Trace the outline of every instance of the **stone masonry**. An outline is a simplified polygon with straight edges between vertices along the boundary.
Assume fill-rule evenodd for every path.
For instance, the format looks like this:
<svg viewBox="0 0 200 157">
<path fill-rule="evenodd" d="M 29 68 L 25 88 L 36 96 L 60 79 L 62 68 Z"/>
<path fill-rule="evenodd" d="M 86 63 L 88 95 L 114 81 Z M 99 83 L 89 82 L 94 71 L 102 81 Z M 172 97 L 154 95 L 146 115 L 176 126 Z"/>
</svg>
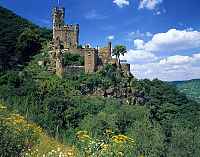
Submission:
<svg viewBox="0 0 200 157">
<path fill-rule="evenodd" d="M 70 24 L 65 25 L 64 19 L 65 15 L 65 9 L 63 8 L 57 7 L 53 9 L 53 40 L 52 42 L 53 48 L 50 52 L 54 55 L 51 55 L 52 66 L 53 65 L 52 69 L 55 69 L 55 73 L 59 76 L 62 76 L 64 72 L 63 61 L 63 53 L 74 53 L 79 54 L 84 57 L 85 63 L 84 67 L 85 69 L 85 73 L 91 73 L 96 71 L 101 68 L 106 64 L 118 64 L 116 59 L 112 58 L 112 43 L 110 42 L 109 41 L 108 46 L 101 48 L 92 48 L 88 45 L 87 45 L 83 48 L 79 48 L 79 26 L 78 24 L 74 25 Z M 130 64 L 120 66 L 126 71 L 130 72 Z"/>
<path fill-rule="evenodd" d="M 65 15 L 65 10 L 64 8 L 60 8 L 56 7 L 53 11 L 53 39 L 54 41 L 59 38 L 59 39 L 61 43 L 60 43 L 63 49 L 69 49 L 78 48 L 79 42 L 79 26 L 78 24 L 74 25 L 65 25 L 64 21 Z"/>
</svg>

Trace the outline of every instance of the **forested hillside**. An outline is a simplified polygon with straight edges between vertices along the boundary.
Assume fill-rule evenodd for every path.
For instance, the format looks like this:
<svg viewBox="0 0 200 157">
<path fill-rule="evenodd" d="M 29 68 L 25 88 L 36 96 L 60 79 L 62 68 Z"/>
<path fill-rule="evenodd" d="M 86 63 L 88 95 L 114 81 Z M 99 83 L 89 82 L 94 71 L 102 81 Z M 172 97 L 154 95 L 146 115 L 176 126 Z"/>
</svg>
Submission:
<svg viewBox="0 0 200 157">
<path fill-rule="evenodd" d="M 188 97 L 197 101 L 200 102 L 200 80 L 196 79 L 198 80 L 183 81 L 175 82 L 174 83 L 180 91 L 180 92 L 185 93 Z"/>
<path fill-rule="evenodd" d="M 29 56 L 36 54 L 41 47 L 41 43 L 45 40 L 51 38 L 51 31 L 45 28 L 41 28 L 25 19 L 19 16 L 7 9 L 0 6 L 0 71 L 16 67 L 17 63 L 23 64 Z M 23 49 L 26 53 L 26 59 L 22 58 L 22 54 L 18 51 Z M 31 40 L 29 40 L 32 32 L 33 32 L 35 38 Z M 30 43 L 33 43 L 32 47 L 30 47 L 26 46 Z M 20 39 L 21 39 L 23 38 L 24 43 L 20 43 Z M 34 53 L 33 51 L 32 49 L 34 49 Z"/>
</svg>

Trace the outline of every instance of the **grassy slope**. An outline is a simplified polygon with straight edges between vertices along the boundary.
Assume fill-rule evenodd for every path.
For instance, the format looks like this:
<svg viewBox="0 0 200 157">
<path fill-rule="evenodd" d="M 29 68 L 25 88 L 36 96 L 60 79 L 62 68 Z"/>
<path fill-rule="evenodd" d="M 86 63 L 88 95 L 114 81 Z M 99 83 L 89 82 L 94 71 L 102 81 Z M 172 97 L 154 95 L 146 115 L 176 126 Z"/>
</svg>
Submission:
<svg viewBox="0 0 200 157">
<path fill-rule="evenodd" d="M 33 133 L 37 133 L 37 137 L 39 138 L 39 142 L 32 147 L 29 152 L 24 153 L 26 157 L 42 156 L 51 153 L 58 156 L 61 153 L 67 157 L 74 156 L 74 149 L 72 149 L 72 147 L 67 146 L 60 143 L 56 140 L 53 138 L 48 136 L 44 131 L 44 130 L 34 123 L 27 121 L 24 117 L 19 115 L 14 112 L 9 111 L 5 105 L 1 102 L 0 103 L 0 118 L 1 122 L 5 122 L 5 124 L 10 126 L 12 129 L 11 131 L 14 136 L 17 136 L 18 132 L 19 129 L 21 133 L 27 129 L 33 129 Z"/>
<path fill-rule="evenodd" d="M 198 80 L 183 81 L 178 82 L 174 82 L 177 87 L 181 92 L 185 93 L 188 97 L 193 99 L 193 97 L 196 101 L 200 102 L 200 79 L 196 79 Z"/>
</svg>

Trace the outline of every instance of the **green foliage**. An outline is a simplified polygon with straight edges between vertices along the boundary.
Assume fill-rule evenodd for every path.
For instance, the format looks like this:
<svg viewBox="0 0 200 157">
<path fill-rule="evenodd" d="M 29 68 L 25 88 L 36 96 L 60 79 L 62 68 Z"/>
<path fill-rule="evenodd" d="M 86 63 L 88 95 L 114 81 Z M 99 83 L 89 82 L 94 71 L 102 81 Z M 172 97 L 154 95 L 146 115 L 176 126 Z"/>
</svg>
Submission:
<svg viewBox="0 0 200 157">
<path fill-rule="evenodd" d="M 17 54 L 19 57 L 20 62 L 22 62 L 23 64 L 23 62 L 28 60 L 30 56 L 32 56 L 36 53 L 41 49 L 41 45 L 40 41 L 39 34 L 36 30 L 26 29 L 20 34 L 20 35 L 17 40 L 16 46 L 16 50 Z"/>
<path fill-rule="evenodd" d="M 28 127 L 27 123 L 22 116 L 13 113 L 8 111 L 4 105 L 0 104 L 0 138 L 1 136 L 0 145 L 0 152 L 1 156 L 6 157 L 17 156 L 21 155 L 25 152 L 26 152 L 30 149 L 37 143 L 38 143 L 39 133 L 34 130 L 32 125 L 30 124 Z"/>
<path fill-rule="evenodd" d="M 131 76 L 126 76 L 116 67 L 109 64 L 96 73 L 87 75 L 83 73 L 71 74 L 62 79 L 48 73 L 46 66 L 40 66 L 36 63 L 42 59 L 46 59 L 45 49 L 44 52 L 35 56 L 33 60 L 21 71 L 9 71 L 0 75 L 0 98 L 7 102 L 9 108 L 17 110 L 28 119 L 35 122 L 45 129 L 48 134 L 60 140 L 65 143 L 70 143 L 78 146 L 76 139 L 76 132 L 80 130 L 85 130 L 94 139 L 105 139 L 104 133 L 107 129 L 111 129 L 115 135 L 123 134 L 135 140 L 135 145 L 133 151 L 131 148 L 130 156 L 147 156 L 152 157 L 179 156 L 183 156 L 184 147 L 186 156 L 191 156 L 193 151 L 195 157 L 198 152 L 197 149 L 200 145 L 198 136 L 199 116 L 200 107 L 198 103 L 190 100 L 174 86 L 156 79 L 152 81 L 148 80 L 138 80 Z M 78 60 L 72 56 L 68 56 L 72 60 L 71 64 L 77 63 Z M 101 92 L 102 96 L 96 96 L 99 89 Z M 111 90 L 114 94 L 110 96 L 108 90 Z"/>
<path fill-rule="evenodd" d="M 22 32 L 26 29 L 37 30 L 39 33 L 41 43 L 42 42 L 44 42 L 46 40 L 50 40 L 51 38 L 51 30 L 49 30 L 45 28 L 41 28 L 35 25 L 12 12 L 0 6 L 0 37 L 1 35 L 0 42 L 0 71 L 12 68 L 12 70 L 18 62 L 19 60 L 18 56 L 19 57 L 16 52 L 16 48 L 17 40 Z M 37 53 L 32 51 L 29 55 L 31 55 Z"/>
<path fill-rule="evenodd" d="M 6 156 L 16 156 L 26 150 L 37 142 L 37 138 L 32 129 L 26 129 L 18 133 L 16 125 L 8 125 L 5 121 L 12 117 L 8 112 L 10 110 L 16 110 L 26 118 L 40 125 L 50 135 L 64 142 L 73 144 L 79 148 L 79 143 L 76 138 L 76 132 L 80 130 L 86 130 L 93 140 L 92 153 L 98 157 L 101 144 L 110 144 L 106 134 L 106 130 L 112 130 L 113 135 L 125 135 L 135 140 L 134 149 L 125 148 L 121 153 L 128 151 L 128 156 L 168 157 L 191 156 L 198 157 L 200 144 L 199 136 L 199 127 L 200 105 L 196 102 L 189 99 L 193 98 L 199 102 L 199 81 L 195 80 L 184 83 L 177 83 L 177 88 L 167 83 L 156 79 L 152 81 L 148 80 L 138 80 L 131 76 L 124 75 L 116 66 L 110 65 L 104 66 L 101 70 L 96 73 L 87 75 L 81 72 L 71 73 L 71 72 L 62 79 L 48 73 L 46 64 L 39 66 L 38 61 L 43 61 L 48 64 L 48 47 L 43 48 L 42 53 L 35 55 L 41 49 L 41 43 L 51 38 L 51 32 L 47 29 L 42 29 L 25 20 L 0 6 L 0 29 L 0 49 L 0 69 L 5 69 L 17 63 L 23 63 L 29 60 L 30 56 L 34 55 L 33 60 L 20 71 L 17 70 L 0 72 L 0 98 L 7 103 L 8 111 L 1 112 L 0 107 L 0 154 Z M 64 64 L 70 66 L 81 66 L 85 64 L 82 56 L 74 54 L 65 54 L 64 59 Z M 117 59 L 126 53 L 126 47 L 119 45 L 114 48 L 113 53 Z M 119 147 L 113 147 L 109 152 L 119 152 Z M 14 118 L 19 117 L 14 114 Z"/>
<path fill-rule="evenodd" d="M 181 92 L 185 94 L 191 99 L 193 99 L 197 101 L 198 102 L 200 102 L 200 80 L 190 80 L 190 81 L 174 82 L 173 82 L 177 87 L 180 91 Z"/>
<path fill-rule="evenodd" d="M 80 66 L 84 66 L 84 57 L 79 55 L 80 54 L 73 54 L 68 53 L 64 54 L 64 65 L 67 66 L 71 66 L 75 65 Z"/>
<path fill-rule="evenodd" d="M 182 124 L 179 122 L 177 122 L 173 124 L 172 133 L 171 143 L 170 145 L 169 152 L 169 156 L 177 157 L 181 156 L 182 157 L 192 156 L 193 157 L 198 157 L 200 152 L 199 146 L 200 144 L 199 137 L 200 139 L 200 130 L 199 126 L 198 126 L 194 128 L 186 127 L 187 124 Z"/>
<path fill-rule="evenodd" d="M 127 136 L 121 134 L 117 135 L 114 134 L 111 129 L 107 129 L 104 133 L 104 135 L 100 137 L 98 138 L 100 139 L 94 138 L 92 138 L 89 136 L 87 131 L 81 131 L 77 132 L 76 137 L 77 135 L 77 140 L 78 146 L 81 150 L 79 154 L 77 155 L 80 157 L 105 157 L 122 156 L 131 157 L 132 155 L 132 153 L 130 153 L 134 150 L 135 146 L 135 140 Z"/>
<path fill-rule="evenodd" d="M 113 56 L 116 56 L 117 59 L 119 59 L 120 55 L 124 55 L 127 51 L 125 46 L 121 45 L 117 45 L 116 47 L 115 45 L 115 49 L 114 47 L 112 54 L 113 52 Z"/>
</svg>

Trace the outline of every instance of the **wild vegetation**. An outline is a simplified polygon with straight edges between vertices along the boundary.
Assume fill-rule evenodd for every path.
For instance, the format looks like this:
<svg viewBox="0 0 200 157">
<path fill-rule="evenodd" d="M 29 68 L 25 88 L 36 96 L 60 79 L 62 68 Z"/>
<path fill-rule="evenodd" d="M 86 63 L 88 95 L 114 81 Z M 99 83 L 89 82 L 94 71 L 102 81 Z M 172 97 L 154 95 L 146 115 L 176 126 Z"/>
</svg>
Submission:
<svg viewBox="0 0 200 157">
<path fill-rule="evenodd" d="M 199 112 L 200 106 L 194 101 L 188 100 L 186 96 L 182 94 L 174 87 L 168 84 L 158 80 L 148 81 L 150 80 L 138 80 L 131 76 L 127 76 L 122 73 L 116 68 L 112 66 L 108 66 L 95 74 L 87 75 L 83 73 L 79 73 L 75 75 L 66 75 L 64 79 L 60 79 L 53 75 L 48 74 L 45 66 L 39 66 L 37 62 L 43 58 L 45 51 L 35 56 L 33 60 L 21 71 L 9 71 L 0 77 L 0 97 L 7 104 L 8 109 L 16 110 L 27 119 L 36 123 L 44 129 L 49 135 L 54 137 L 63 143 L 74 145 L 79 151 L 83 150 L 76 137 L 77 131 L 87 131 L 90 137 L 94 139 L 104 140 L 106 130 L 112 130 L 114 137 L 121 134 L 135 140 L 134 145 L 131 150 L 130 155 L 125 154 L 125 156 L 193 156 L 198 156 L 199 152 Z M 125 96 L 121 98 L 116 95 L 110 96 L 103 93 L 112 86 L 118 88 L 130 88 L 132 95 L 130 100 Z M 95 92 L 98 88 L 102 88 L 103 96 L 95 96 Z M 104 144 L 113 145 L 105 140 Z"/>
<path fill-rule="evenodd" d="M 29 58 L 30 57 L 35 54 L 40 50 L 42 43 L 47 39 L 51 39 L 51 31 L 45 28 L 41 28 L 25 19 L 8 10 L 7 9 L 0 6 L 0 71 L 10 69 L 14 67 L 20 63 L 20 64 L 24 64 Z"/>
<path fill-rule="evenodd" d="M 79 66 L 84 66 L 84 57 L 77 54 L 64 54 L 64 65 L 67 66 L 74 66 L 72 65 Z"/>
<path fill-rule="evenodd" d="M 200 153 L 200 123 L 199 119 L 200 115 L 200 105 L 195 101 L 189 99 L 174 86 L 156 79 L 152 81 L 148 80 L 138 80 L 133 76 L 122 72 L 117 66 L 107 65 L 96 73 L 90 74 L 86 74 L 81 71 L 74 73 L 68 73 L 61 79 L 47 71 L 47 65 L 39 65 L 38 62 L 43 61 L 48 62 L 48 48 L 44 45 L 39 53 L 31 52 L 34 56 L 22 68 L 5 71 L 0 74 L 0 98 L 1 102 L 0 111 L 0 134 L 3 140 L 0 141 L 0 153 L 4 152 L 3 157 L 18 156 L 21 154 L 29 156 L 34 156 L 45 154 L 45 156 L 59 157 L 61 151 L 69 156 L 88 157 L 111 157 L 115 156 L 136 157 L 198 157 Z M 82 60 L 80 56 L 66 55 L 65 60 L 66 65 L 83 65 Z M 26 44 L 35 40 L 37 36 L 30 35 L 28 30 L 26 33 L 31 40 L 21 40 Z M 23 46 L 21 51 L 23 58 L 25 52 Z M 19 129 L 24 128 L 20 134 L 16 133 Z M 43 131 L 33 131 L 41 129 Z M 24 38 L 22 34 L 20 38 Z"/>
<path fill-rule="evenodd" d="M 196 79 L 198 80 L 183 81 L 177 82 L 173 82 L 177 87 L 180 91 L 181 92 L 186 94 L 190 99 L 194 99 L 198 102 L 200 102 L 200 80 Z"/>
<path fill-rule="evenodd" d="M 70 156 L 74 156 L 74 152 L 73 148 L 68 147 L 61 144 L 52 138 L 48 137 L 42 128 L 36 125 L 36 124 L 26 120 L 24 117 L 17 113 L 13 111 L 10 111 L 2 101 L 0 104 L 0 133 L 1 137 L 0 146 L 0 153 L 2 157 L 10 157 L 21 156 L 25 157 L 42 156 L 46 155 L 47 156 L 51 154 L 57 156 L 61 153 L 64 157 L 64 155 L 68 157 Z"/>
</svg>

